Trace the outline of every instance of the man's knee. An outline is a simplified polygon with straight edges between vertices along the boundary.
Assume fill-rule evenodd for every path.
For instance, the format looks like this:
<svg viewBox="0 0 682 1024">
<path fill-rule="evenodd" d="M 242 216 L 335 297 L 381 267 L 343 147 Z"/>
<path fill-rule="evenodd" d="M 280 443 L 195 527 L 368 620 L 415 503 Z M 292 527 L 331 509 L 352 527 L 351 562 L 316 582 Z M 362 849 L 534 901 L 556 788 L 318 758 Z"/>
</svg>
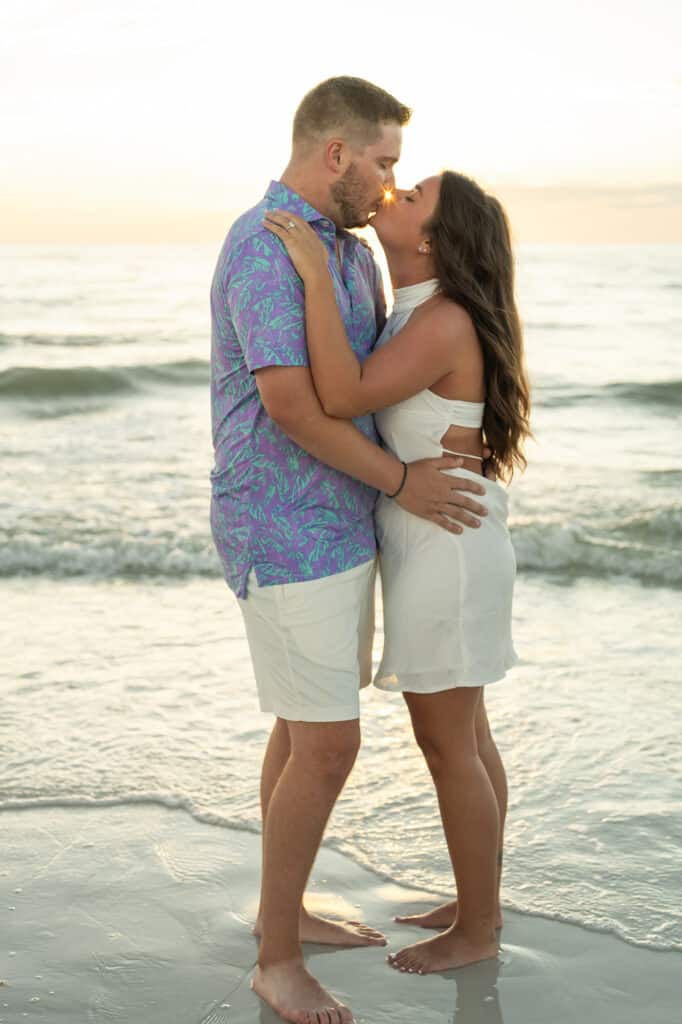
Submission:
<svg viewBox="0 0 682 1024">
<path fill-rule="evenodd" d="M 309 767 L 318 777 L 332 781 L 344 781 L 354 765 L 360 745 L 360 731 L 358 722 L 311 724 L 307 729 L 303 723 L 298 727 L 294 742 L 293 752 L 296 759 L 304 759 Z"/>
</svg>

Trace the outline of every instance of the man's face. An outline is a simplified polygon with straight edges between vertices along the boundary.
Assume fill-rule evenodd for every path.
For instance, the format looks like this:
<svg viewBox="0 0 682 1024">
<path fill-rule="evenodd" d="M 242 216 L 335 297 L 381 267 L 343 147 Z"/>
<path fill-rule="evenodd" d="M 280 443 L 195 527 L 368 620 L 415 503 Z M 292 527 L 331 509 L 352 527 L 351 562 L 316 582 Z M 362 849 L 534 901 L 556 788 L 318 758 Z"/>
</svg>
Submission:
<svg viewBox="0 0 682 1024">
<path fill-rule="evenodd" d="M 381 126 L 381 134 L 378 140 L 361 150 L 355 150 L 345 172 L 331 185 L 331 195 L 339 210 L 341 223 L 346 228 L 361 227 L 367 225 L 370 215 L 376 211 L 383 201 L 385 190 L 394 187 L 394 167 L 400 157 L 402 138 L 402 127 L 395 123 L 388 123 Z"/>
</svg>

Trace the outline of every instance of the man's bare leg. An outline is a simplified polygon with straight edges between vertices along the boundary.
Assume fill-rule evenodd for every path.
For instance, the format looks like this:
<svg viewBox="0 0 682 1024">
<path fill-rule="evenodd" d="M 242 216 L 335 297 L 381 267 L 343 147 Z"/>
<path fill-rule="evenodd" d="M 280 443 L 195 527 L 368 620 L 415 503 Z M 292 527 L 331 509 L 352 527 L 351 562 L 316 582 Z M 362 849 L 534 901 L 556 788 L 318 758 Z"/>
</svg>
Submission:
<svg viewBox="0 0 682 1024">
<path fill-rule="evenodd" d="M 291 752 L 271 795 L 265 823 L 262 889 L 263 895 L 262 930 L 258 961 L 252 985 L 257 994 L 288 1022 L 304 1024 L 320 1018 L 329 1024 L 351 1024 L 352 1012 L 327 992 L 305 968 L 299 938 L 299 925 L 302 896 L 330 814 L 355 760 L 360 742 L 359 722 L 355 721 L 324 723 L 288 722 Z"/>
<path fill-rule="evenodd" d="M 300 911 L 299 936 L 301 942 L 312 942 L 349 947 L 373 945 L 386 945 L 386 940 L 382 933 L 360 922 L 350 921 L 333 921 L 307 911 L 302 903 Z M 269 739 L 262 767 L 260 793 L 263 846 L 265 842 L 266 820 L 272 794 L 289 759 L 291 751 L 289 724 L 283 719 L 277 718 Z M 262 906 L 263 900 L 262 889 L 257 918 L 252 933 L 260 938 L 262 931 Z M 266 857 L 263 849 L 263 863 Z"/>
<path fill-rule="evenodd" d="M 265 827 L 270 799 L 289 758 L 291 751 L 288 722 L 284 719 L 277 717 L 269 738 L 261 770 L 260 789 L 260 797 L 262 832 L 262 861 L 265 856 Z M 261 934 L 259 929 L 262 913 L 262 887 L 261 889 L 256 925 L 253 930 L 255 934 Z"/>
<path fill-rule="evenodd" d="M 454 968 L 497 957 L 498 947 L 495 934 L 497 898 L 497 852 L 499 845 L 499 814 L 493 787 L 479 755 L 475 732 L 475 717 L 481 689 L 461 687 L 434 694 L 406 694 L 416 739 L 425 757 L 436 788 L 444 831 L 456 881 L 458 896 L 457 917 L 451 927 L 437 936 L 408 946 L 388 959 L 392 966 L 402 971 L 427 973 Z"/>
<path fill-rule="evenodd" d="M 504 828 L 506 819 L 508 795 L 507 778 L 502 760 L 491 733 L 484 701 L 484 696 L 482 692 L 476 716 L 476 733 L 479 755 L 484 765 L 496 796 L 500 820 L 500 845 L 498 853 L 497 917 L 496 928 L 502 928 L 503 920 L 500 904 L 500 892 L 503 860 Z M 450 927 L 456 919 L 457 909 L 457 899 L 445 902 L 432 910 L 424 913 L 394 917 L 397 923 L 419 926 L 428 929 L 444 929 Z"/>
</svg>

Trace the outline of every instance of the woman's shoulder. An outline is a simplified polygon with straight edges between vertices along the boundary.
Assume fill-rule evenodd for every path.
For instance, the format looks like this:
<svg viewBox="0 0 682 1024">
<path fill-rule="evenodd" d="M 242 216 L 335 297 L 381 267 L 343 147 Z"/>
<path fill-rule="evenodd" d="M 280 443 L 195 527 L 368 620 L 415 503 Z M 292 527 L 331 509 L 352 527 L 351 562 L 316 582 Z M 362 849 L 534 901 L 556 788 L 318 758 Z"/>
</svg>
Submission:
<svg viewBox="0 0 682 1024">
<path fill-rule="evenodd" d="M 441 293 L 437 293 L 430 299 L 415 311 L 414 317 L 423 327 L 436 332 L 448 340 L 462 343 L 477 342 L 476 331 L 471 317 L 465 308 L 457 302 Z"/>
</svg>

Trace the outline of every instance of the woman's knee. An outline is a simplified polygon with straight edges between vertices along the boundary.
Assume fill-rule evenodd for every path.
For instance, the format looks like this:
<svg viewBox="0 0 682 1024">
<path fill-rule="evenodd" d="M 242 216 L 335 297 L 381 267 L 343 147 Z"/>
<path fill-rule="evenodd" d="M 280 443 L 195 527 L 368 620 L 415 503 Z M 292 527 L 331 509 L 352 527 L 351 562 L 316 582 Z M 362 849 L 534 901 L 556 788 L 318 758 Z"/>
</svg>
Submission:
<svg viewBox="0 0 682 1024">
<path fill-rule="evenodd" d="M 477 709 L 475 719 L 475 729 L 476 739 L 479 751 L 482 752 L 489 748 L 492 743 L 492 735 L 482 695 Z"/>
<path fill-rule="evenodd" d="M 414 733 L 416 741 L 426 761 L 432 775 L 436 777 L 445 774 L 451 775 L 467 770 L 471 760 L 477 753 L 472 730 L 469 736 L 469 730 L 448 730 L 444 729 L 432 730 L 422 727 L 415 727 Z"/>
</svg>

